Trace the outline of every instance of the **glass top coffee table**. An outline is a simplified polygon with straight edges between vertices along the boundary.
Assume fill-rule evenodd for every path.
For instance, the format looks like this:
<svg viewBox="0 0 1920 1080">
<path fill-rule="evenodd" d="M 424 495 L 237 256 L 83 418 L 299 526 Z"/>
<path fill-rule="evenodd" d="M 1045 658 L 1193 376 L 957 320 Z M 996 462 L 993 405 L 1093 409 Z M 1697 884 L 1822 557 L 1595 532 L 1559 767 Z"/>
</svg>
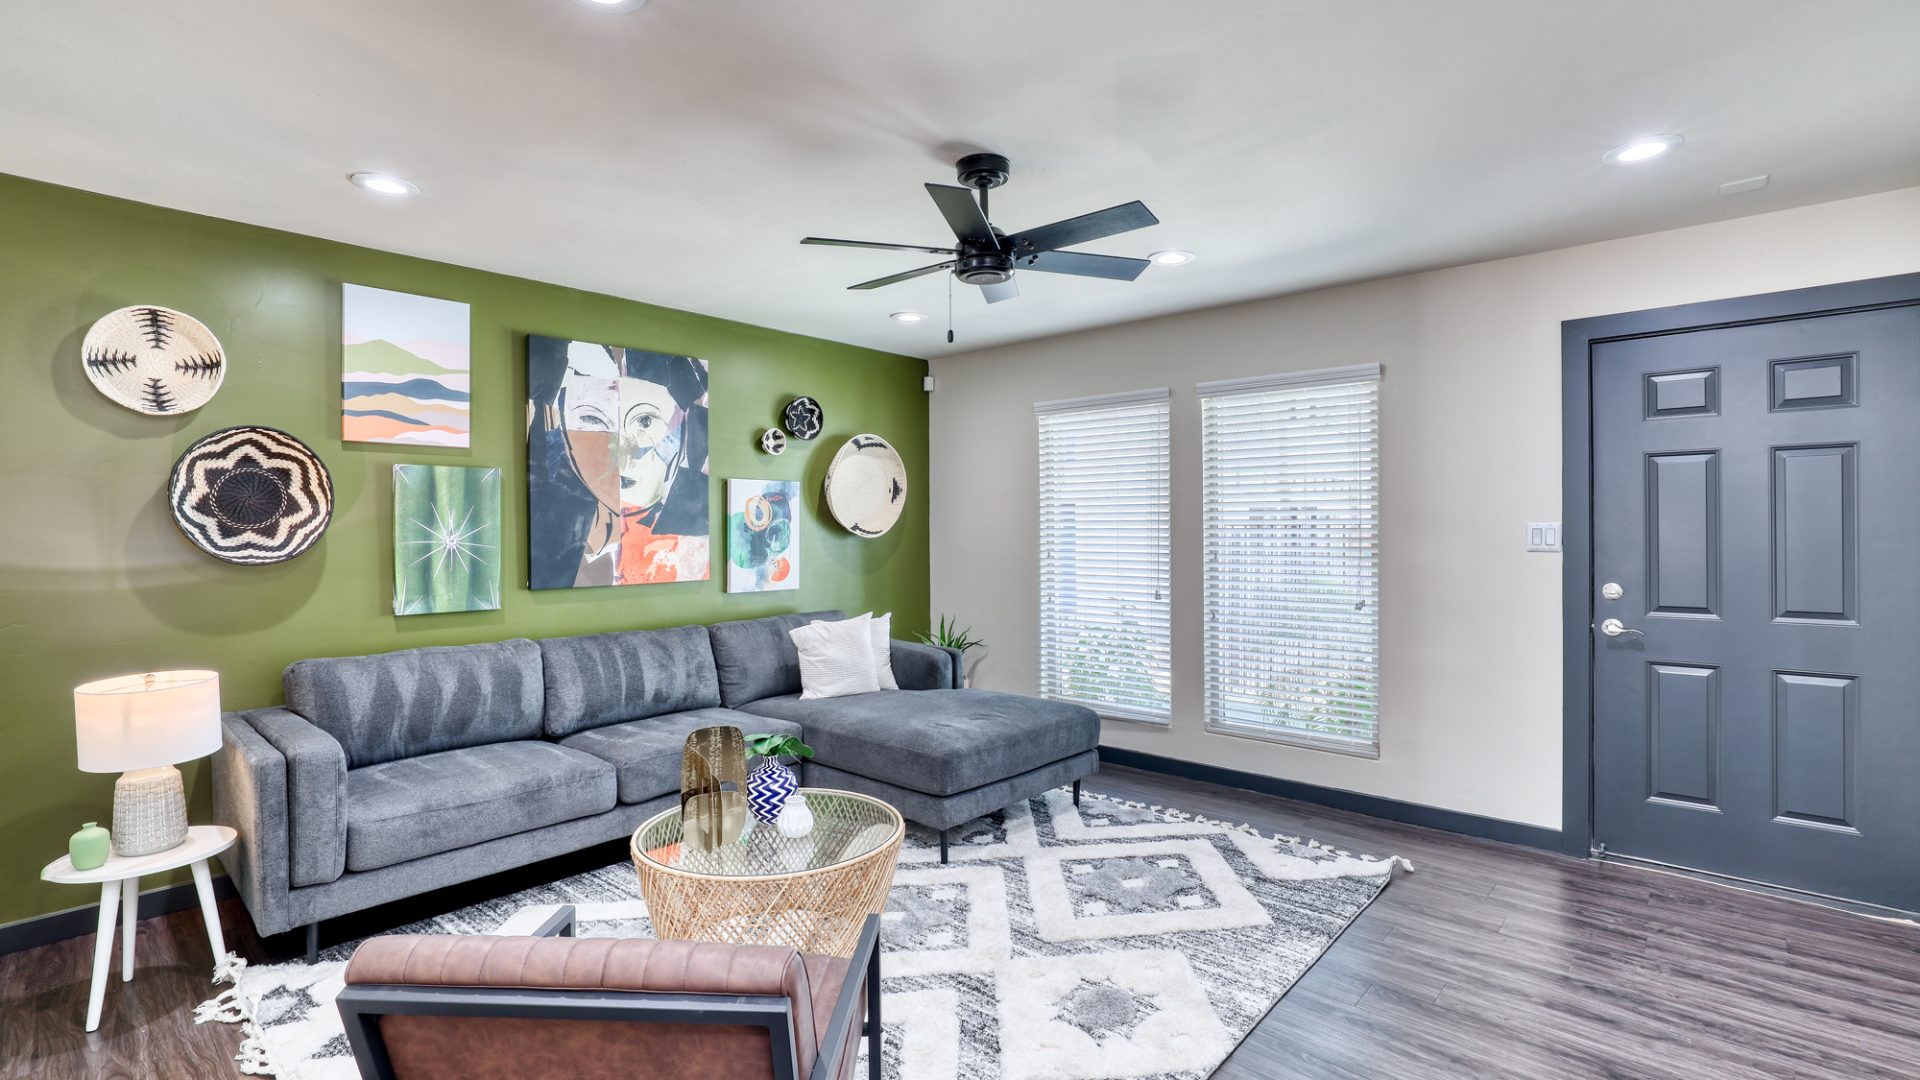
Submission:
<svg viewBox="0 0 1920 1080">
<path fill-rule="evenodd" d="M 655 934 L 659 938 L 789 946 L 810 953 L 851 957 L 866 915 L 879 913 L 885 906 L 905 830 L 901 814 L 883 801 L 852 792 L 804 787 L 799 790 L 814 818 L 813 832 L 799 839 L 782 836 L 773 826 L 751 819 L 751 829 L 739 839 L 706 852 L 685 844 L 680 807 L 669 809 L 644 822 L 633 834 L 631 850 Z"/>
</svg>

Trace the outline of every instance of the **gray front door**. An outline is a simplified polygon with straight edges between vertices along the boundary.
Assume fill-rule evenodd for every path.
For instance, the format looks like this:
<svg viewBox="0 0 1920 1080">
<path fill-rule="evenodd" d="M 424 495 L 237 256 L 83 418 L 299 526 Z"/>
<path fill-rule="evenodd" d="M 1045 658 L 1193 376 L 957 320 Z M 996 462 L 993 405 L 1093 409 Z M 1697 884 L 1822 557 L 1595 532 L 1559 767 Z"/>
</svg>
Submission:
<svg viewBox="0 0 1920 1080">
<path fill-rule="evenodd" d="M 1594 838 L 1615 853 L 1904 910 L 1920 909 L 1920 310 L 1909 306 L 1595 344 L 1593 351 Z M 1601 632 L 1607 619 L 1620 620 L 1618 637 Z"/>
</svg>

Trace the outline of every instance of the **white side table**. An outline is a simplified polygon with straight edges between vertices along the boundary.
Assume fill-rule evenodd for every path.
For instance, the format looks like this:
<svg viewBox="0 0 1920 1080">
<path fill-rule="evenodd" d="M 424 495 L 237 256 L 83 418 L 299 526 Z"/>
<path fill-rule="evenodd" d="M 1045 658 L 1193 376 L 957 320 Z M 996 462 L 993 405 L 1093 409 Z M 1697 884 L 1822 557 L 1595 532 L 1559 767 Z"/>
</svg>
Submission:
<svg viewBox="0 0 1920 1080">
<path fill-rule="evenodd" d="M 130 858 L 110 855 L 105 864 L 92 870 L 75 870 L 69 857 L 62 857 L 43 869 L 41 879 L 60 883 L 101 885 L 99 918 L 86 1027 L 89 1032 L 97 1030 L 101 1020 L 117 910 L 121 915 L 122 955 L 122 981 L 132 981 L 140 877 L 190 864 L 216 967 L 226 955 L 207 861 L 234 845 L 236 830 L 223 826 L 192 826 L 184 843 L 166 851 Z"/>
</svg>

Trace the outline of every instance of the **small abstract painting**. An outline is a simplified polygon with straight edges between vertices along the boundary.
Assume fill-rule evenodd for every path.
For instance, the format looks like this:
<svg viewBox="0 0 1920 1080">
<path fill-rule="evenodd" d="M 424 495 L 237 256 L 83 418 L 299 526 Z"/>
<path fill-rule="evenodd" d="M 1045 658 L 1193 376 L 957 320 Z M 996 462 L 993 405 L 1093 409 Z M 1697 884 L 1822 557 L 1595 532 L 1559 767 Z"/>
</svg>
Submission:
<svg viewBox="0 0 1920 1080">
<path fill-rule="evenodd" d="M 497 468 L 394 464 L 394 614 L 402 615 L 495 610 L 501 606 L 501 471 Z"/>
<path fill-rule="evenodd" d="M 709 367 L 703 359 L 530 334 L 528 342 L 529 585 L 544 589 L 702 581 L 709 578 L 708 411 Z"/>
<path fill-rule="evenodd" d="M 729 593 L 790 590 L 798 587 L 800 564 L 798 521 L 799 482 L 729 478 L 727 485 L 728 572 L 726 588 Z"/>
<path fill-rule="evenodd" d="M 458 447 L 470 446 L 470 310 L 468 304 L 351 284 L 342 285 L 343 397 L 343 441 Z"/>
</svg>

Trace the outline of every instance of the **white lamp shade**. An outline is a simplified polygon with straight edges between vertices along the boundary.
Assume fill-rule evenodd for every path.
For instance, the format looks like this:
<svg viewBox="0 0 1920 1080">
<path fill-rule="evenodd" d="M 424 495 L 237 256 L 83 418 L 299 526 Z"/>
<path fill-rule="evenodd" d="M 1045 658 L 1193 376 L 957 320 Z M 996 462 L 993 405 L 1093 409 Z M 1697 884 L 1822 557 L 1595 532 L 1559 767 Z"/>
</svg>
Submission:
<svg viewBox="0 0 1920 1080">
<path fill-rule="evenodd" d="M 218 673 L 205 670 L 181 670 L 120 676 L 84 684 L 74 690 L 74 700 L 79 769 L 86 772 L 113 773 L 171 765 L 210 755 L 222 746 Z"/>
</svg>

